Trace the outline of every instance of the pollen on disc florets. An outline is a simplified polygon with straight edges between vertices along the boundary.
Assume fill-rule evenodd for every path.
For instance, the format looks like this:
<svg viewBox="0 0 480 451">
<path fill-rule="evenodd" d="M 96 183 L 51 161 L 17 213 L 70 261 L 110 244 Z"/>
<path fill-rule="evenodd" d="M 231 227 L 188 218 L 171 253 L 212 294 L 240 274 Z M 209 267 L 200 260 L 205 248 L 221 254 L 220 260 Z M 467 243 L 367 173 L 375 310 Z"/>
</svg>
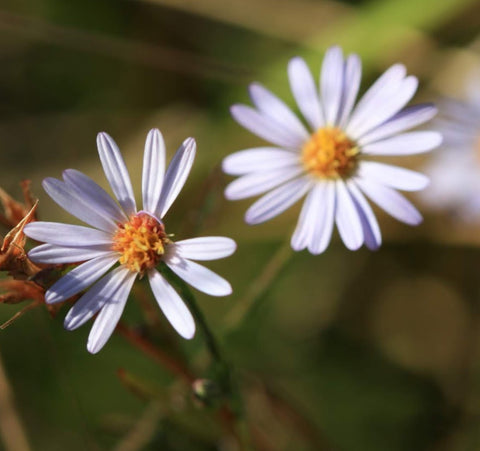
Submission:
<svg viewBox="0 0 480 451">
<path fill-rule="evenodd" d="M 112 249 L 120 253 L 119 263 L 125 265 L 132 271 L 142 273 L 156 266 L 165 252 L 165 247 L 170 241 L 167 236 L 163 224 L 155 218 L 146 213 L 141 212 L 131 216 L 128 222 L 119 225 L 113 237 L 113 244 Z"/>
<path fill-rule="evenodd" d="M 301 152 L 301 160 L 306 170 L 313 175 L 322 178 L 328 178 L 332 179 L 349 177 L 357 168 L 359 149 L 356 143 L 347 136 L 341 129 L 334 127 L 324 127 L 317 130 L 304 145 Z"/>
</svg>

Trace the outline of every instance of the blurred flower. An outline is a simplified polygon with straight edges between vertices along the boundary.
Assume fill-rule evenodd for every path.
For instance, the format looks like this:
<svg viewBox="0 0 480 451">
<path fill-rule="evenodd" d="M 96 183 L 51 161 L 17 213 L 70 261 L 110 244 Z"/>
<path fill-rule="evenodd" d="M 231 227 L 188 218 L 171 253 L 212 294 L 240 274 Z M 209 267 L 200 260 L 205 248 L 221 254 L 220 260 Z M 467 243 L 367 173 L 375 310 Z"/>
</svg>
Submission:
<svg viewBox="0 0 480 451">
<path fill-rule="evenodd" d="M 212 271 L 190 260 L 212 260 L 232 255 L 236 246 L 233 240 L 223 237 L 205 237 L 172 242 L 166 232 L 162 219 L 183 187 L 194 160 L 196 145 L 194 139 L 188 138 L 177 151 L 165 173 L 165 147 L 162 135 L 155 129 L 148 134 L 145 146 L 142 185 L 143 210 L 138 211 L 127 169 L 116 144 L 107 133 L 100 133 L 96 139 L 103 169 L 120 206 L 94 181 L 79 171 L 70 169 L 63 172 L 63 181 L 48 177 L 43 183 L 44 189 L 62 208 L 94 228 L 50 222 L 36 222 L 26 227 L 25 232 L 30 238 L 47 243 L 34 248 L 28 255 L 35 263 L 58 264 L 83 262 L 51 286 L 44 297 L 47 303 L 61 302 L 90 287 L 71 308 L 65 319 L 65 329 L 76 329 L 100 311 L 89 334 L 87 349 L 92 353 L 98 352 L 110 337 L 120 318 L 135 278 L 147 274 L 155 298 L 167 318 L 180 335 L 188 339 L 193 337 L 195 330 L 194 320 L 182 299 L 155 267 L 162 261 L 180 277 L 197 289 L 213 296 L 223 296 L 232 293 L 230 284 Z M 120 264 L 108 272 L 116 263 Z"/>
<path fill-rule="evenodd" d="M 416 92 L 418 81 L 414 76 L 406 76 L 405 66 L 398 64 L 392 66 L 375 82 L 354 107 L 361 80 L 361 61 L 355 53 L 344 58 L 340 47 L 332 47 L 326 53 L 322 67 L 319 93 L 305 61 L 298 57 L 291 60 L 288 67 L 291 89 L 299 109 L 309 126 L 309 131 L 286 104 L 258 83 L 250 85 L 250 96 L 256 108 L 235 104 L 230 110 L 236 121 L 253 133 L 279 147 L 260 147 L 237 152 L 223 159 L 224 172 L 241 176 L 226 188 L 226 198 L 233 200 L 268 193 L 255 202 L 246 212 L 245 219 L 248 224 L 257 224 L 274 218 L 307 194 L 291 243 L 294 250 L 308 249 L 313 255 L 323 252 L 329 244 L 335 222 L 344 243 L 351 250 L 357 249 L 364 243 L 370 249 L 377 249 L 381 243 L 381 234 L 377 221 L 365 195 L 396 219 L 415 226 L 423 219 L 411 203 L 394 189 L 413 191 L 423 189 L 428 183 L 428 179 L 417 172 L 373 161 L 370 157 L 414 154 L 429 151 L 441 143 L 441 134 L 431 131 L 404 132 L 429 120 L 437 113 L 434 105 L 424 104 L 403 108 Z"/>
<path fill-rule="evenodd" d="M 442 133 L 444 137 L 443 146 L 435 155 L 424 170 L 431 179 L 431 185 L 422 194 L 422 200 L 432 208 L 440 210 L 448 210 L 463 220 L 472 221 L 480 218 L 480 77 L 475 77 L 467 86 L 467 101 L 444 100 L 442 104 L 441 115 L 435 124 Z"/>
</svg>

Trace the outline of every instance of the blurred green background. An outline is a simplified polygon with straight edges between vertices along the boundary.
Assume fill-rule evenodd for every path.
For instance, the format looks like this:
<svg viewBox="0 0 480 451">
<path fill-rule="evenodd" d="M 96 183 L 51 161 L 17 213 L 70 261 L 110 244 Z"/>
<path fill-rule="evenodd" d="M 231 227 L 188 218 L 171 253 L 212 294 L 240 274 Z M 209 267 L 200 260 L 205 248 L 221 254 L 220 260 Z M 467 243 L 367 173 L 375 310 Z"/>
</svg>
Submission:
<svg viewBox="0 0 480 451">
<path fill-rule="evenodd" d="M 286 74 L 287 61 L 294 55 L 303 55 L 316 75 L 325 49 L 335 43 L 361 55 L 364 64 L 363 91 L 388 65 L 402 61 L 422 82 L 415 101 L 434 100 L 440 92 L 455 93 L 480 44 L 480 1 L 464 0 L 319 1 L 309 0 L 82 0 L 0 0 L 0 183 L 3 188 L 19 197 L 19 180 L 32 179 L 34 193 L 40 198 L 40 219 L 73 221 L 43 193 L 40 183 L 45 176 L 59 177 L 63 169 L 71 167 L 82 170 L 106 187 L 96 153 L 95 136 L 102 129 L 112 135 L 123 151 L 138 196 L 144 140 L 149 128 L 158 127 L 166 139 L 169 158 L 187 135 L 197 138 L 198 157 L 186 186 L 166 218 L 167 231 L 180 239 L 197 235 L 226 235 L 235 239 L 239 247 L 234 257 L 207 265 L 231 281 L 235 294 L 221 300 L 198 294 L 198 300 L 229 361 L 235 366 L 245 400 L 247 421 L 252 431 L 255 450 L 345 450 L 352 451 L 417 450 L 480 450 L 480 367 L 479 224 L 460 224 L 420 207 L 426 222 L 413 229 L 378 212 L 385 243 L 378 252 L 348 251 L 336 236 L 326 253 L 317 257 L 304 252 L 292 255 L 243 321 L 232 328 L 231 323 L 253 283 L 293 230 L 299 206 L 266 224 L 249 228 L 242 219 L 250 200 L 228 204 L 221 195 L 228 178 L 219 171 L 220 160 L 230 152 L 262 143 L 231 120 L 227 109 L 233 102 L 248 102 L 246 87 L 250 81 L 259 80 L 293 105 Z M 182 383 L 119 336 L 114 336 L 97 356 L 89 355 L 85 348 L 89 324 L 72 333 L 62 329 L 66 305 L 53 320 L 44 308 L 33 309 L 0 334 L 0 354 L 4 369 L 0 393 L 14 396 L 13 411 L 0 410 L 0 422 L 4 425 L 0 448 L 9 450 L 237 450 L 235 443 L 218 424 L 217 410 L 194 403 Z M 201 335 L 187 343 L 175 335 L 158 310 L 158 325 L 148 328 L 154 342 L 168 352 L 183 354 L 199 376 L 207 375 L 208 358 Z M 132 327 L 145 330 L 145 318 L 136 302 L 129 302 L 124 319 Z M 398 159 L 401 165 L 420 168 L 429 157 Z M 20 309 L 18 305 L 0 305 L 1 323 Z M 23 431 L 7 427 L 12 414 L 23 427 Z M 131 382 L 118 376 L 121 369 Z M 145 389 L 139 397 L 136 383 Z"/>
</svg>

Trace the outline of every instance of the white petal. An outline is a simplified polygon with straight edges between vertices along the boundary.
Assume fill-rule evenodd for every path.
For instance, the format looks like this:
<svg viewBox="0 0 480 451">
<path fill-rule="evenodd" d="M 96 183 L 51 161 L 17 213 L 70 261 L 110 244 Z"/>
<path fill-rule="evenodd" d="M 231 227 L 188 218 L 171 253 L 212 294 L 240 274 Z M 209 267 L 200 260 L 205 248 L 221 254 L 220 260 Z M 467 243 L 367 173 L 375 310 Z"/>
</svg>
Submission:
<svg viewBox="0 0 480 451">
<path fill-rule="evenodd" d="M 370 155 L 382 155 L 387 156 L 404 155 L 408 155 L 427 152 L 439 146 L 442 141 L 442 137 L 440 133 L 431 131 L 416 131 L 402 134 L 366 145 L 361 149 L 362 153 Z"/>
<path fill-rule="evenodd" d="M 46 293 L 45 300 L 48 303 L 55 303 L 65 300 L 81 291 L 96 281 L 112 267 L 118 260 L 118 254 L 111 253 L 106 255 L 92 259 L 78 266 L 61 278 L 50 287 Z"/>
<path fill-rule="evenodd" d="M 357 209 L 347 188 L 343 180 L 336 180 L 336 194 L 337 198 L 336 203 L 336 222 L 339 233 L 346 247 L 351 250 L 357 250 L 363 243 L 363 229 Z"/>
<path fill-rule="evenodd" d="M 405 108 L 390 119 L 377 127 L 363 136 L 361 138 L 358 142 L 360 147 L 391 136 L 422 124 L 433 118 L 437 113 L 437 108 L 431 104 L 421 104 L 419 105 L 415 105 Z"/>
<path fill-rule="evenodd" d="M 106 215 L 111 218 L 117 223 L 124 223 L 127 219 L 126 215 L 108 193 L 89 177 L 79 171 L 72 169 L 68 169 L 63 172 L 63 177 L 66 183 L 71 189 L 76 191 L 81 198 L 90 205 L 97 205 L 97 209 L 102 211 Z"/>
<path fill-rule="evenodd" d="M 350 193 L 354 201 L 362 223 L 365 244 L 369 249 L 374 250 L 378 249 L 382 243 L 381 232 L 377 220 L 368 202 L 352 180 L 346 182 Z"/>
<path fill-rule="evenodd" d="M 36 221 L 26 225 L 24 231 L 27 236 L 35 240 L 61 246 L 72 247 L 80 247 L 94 245 L 112 244 L 112 235 L 103 231 L 87 227 L 60 223 Z"/>
<path fill-rule="evenodd" d="M 281 168 L 279 169 L 258 173 L 258 172 L 245 175 L 231 182 L 226 188 L 225 193 L 225 197 L 230 200 L 235 200 L 242 199 L 262 194 L 301 174 L 304 170 L 298 163 L 296 167 Z"/>
<path fill-rule="evenodd" d="M 309 134 L 302 123 L 286 104 L 271 92 L 258 83 L 252 83 L 249 88 L 249 91 L 252 101 L 261 114 L 273 120 L 283 127 L 289 134 L 296 136 L 298 140 L 306 140 L 309 138 Z"/>
<path fill-rule="evenodd" d="M 183 338 L 188 339 L 193 338 L 195 331 L 195 322 L 189 310 L 181 298 L 177 293 L 158 271 L 153 269 L 148 273 L 151 289 L 161 309 L 168 320 L 173 327 Z"/>
<path fill-rule="evenodd" d="M 224 158 L 222 165 L 223 171 L 231 175 L 243 175 L 252 172 L 259 172 L 267 170 L 282 168 L 298 164 L 299 157 L 298 153 L 282 149 L 267 147 L 260 147 L 258 148 L 247 149 L 236 152 Z"/>
<path fill-rule="evenodd" d="M 322 66 L 320 82 L 321 84 L 321 99 L 325 116 L 326 125 L 335 125 L 337 122 L 342 96 L 344 77 L 344 62 L 342 50 L 337 45 L 328 49 L 325 55 Z"/>
<path fill-rule="evenodd" d="M 114 295 L 117 290 L 125 283 L 129 280 L 132 274 L 127 268 L 121 266 L 116 268 L 106 275 L 91 287 L 73 306 L 69 311 L 64 321 L 64 327 L 68 330 L 74 330 L 81 326 L 96 314 Z"/>
<path fill-rule="evenodd" d="M 98 202 L 91 203 L 81 198 L 76 191 L 71 189 L 69 185 L 55 178 L 47 178 L 43 180 L 42 186 L 47 193 L 58 205 L 71 214 L 87 224 L 105 231 L 113 232 L 116 228 L 116 224 L 113 218 L 104 211 Z"/>
<path fill-rule="evenodd" d="M 303 145 L 304 141 L 297 136 L 291 134 L 277 122 L 262 114 L 256 110 L 245 105 L 241 105 L 237 104 L 232 106 L 230 110 L 233 118 L 242 126 L 254 134 L 274 144 L 285 148 L 298 149 Z"/>
<path fill-rule="evenodd" d="M 36 263 L 53 264 L 61 264 L 79 262 L 89 260 L 106 254 L 107 253 L 111 253 L 110 245 L 83 247 L 65 247 L 46 244 L 36 247 L 28 252 L 29 259 Z"/>
<path fill-rule="evenodd" d="M 163 137 L 158 129 L 152 129 L 147 136 L 145 146 L 144 155 L 142 183 L 143 209 L 148 212 L 153 213 L 158 203 L 160 197 L 165 169 L 165 145 Z"/>
<path fill-rule="evenodd" d="M 227 257 L 233 254 L 236 249 L 236 244 L 234 240 L 224 237 L 210 236 L 212 237 L 200 237 L 178 241 L 173 244 L 175 248 L 175 253 L 184 258 L 196 260 L 214 260 Z"/>
<path fill-rule="evenodd" d="M 330 242 L 332 234 L 337 200 L 336 201 L 335 188 L 335 183 L 332 181 L 328 181 L 325 186 L 324 203 L 319 211 L 319 213 L 315 220 L 315 223 L 312 236 L 308 248 L 311 253 L 315 255 L 322 253 L 328 246 Z"/>
<path fill-rule="evenodd" d="M 232 293 L 232 288 L 228 281 L 218 275 L 209 269 L 192 261 L 183 258 L 177 255 L 170 255 L 165 259 L 165 263 L 182 279 L 189 284 L 200 291 L 213 296 L 225 296 Z"/>
<path fill-rule="evenodd" d="M 428 185 L 429 181 L 428 177 L 420 173 L 414 171 L 399 167 L 371 161 L 362 161 L 360 164 L 357 172 L 359 177 L 367 179 L 371 179 L 384 185 L 397 189 L 408 191 L 415 191 L 424 189 Z"/>
<path fill-rule="evenodd" d="M 166 172 L 159 201 L 155 211 L 155 217 L 162 219 L 164 215 L 165 215 L 183 187 L 187 179 L 194 161 L 196 150 L 196 141 L 192 138 L 187 138 L 178 149 L 171 161 Z"/>
<path fill-rule="evenodd" d="M 315 83 L 311 73 L 307 65 L 301 57 L 296 57 L 290 60 L 288 67 L 288 73 L 292 92 L 299 109 L 311 127 L 315 130 L 324 125 L 324 120 L 319 97 Z"/>
<path fill-rule="evenodd" d="M 357 184 L 371 200 L 393 217 L 402 222 L 412 225 L 417 225 L 422 221 L 422 217 L 416 208 L 404 197 L 393 189 L 374 182 L 370 180 L 362 179 L 359 178 L 355 180 Z"/>
<path fill-rule="evenodd" d="M 352 54 L 347 59 L 345 69 L 343 94 L 341 112 L 338 122 L 339 126 L 343 129 L 347 124 L 355 102 L 357 97 L 360 85 L 362 72 L 361 61 L 357 54 Z"/>
<path fill-rule="evenodd" d="M 257 224 L 268 220 L 278 215 L 287 209 L 300 199 L 312 186 L 312 181 L 306 177 L 302 177 L 291 181 L 279 187 L 257 200 L 247 211 L 245 215 L 245 221 L 249 224 Z"/>
<path fill-rule="evenodd" d="M 347 125 L 346 131 L 349 136 L 357 136 L 355 133 L 357 127 L 363 120 L 368 119 L 369 115 L 374 111 L 378 104 L 397 92 L 406 74 L 406 70 L 404 66 L 400 64 L 396 64 L 391 67 L 381 75 L 371 87 L 367 91 L 360 100 L 355 108 Z"/>
<path fill-rule="evenodd" d="M 88 339 L 87 348 L 90 353 L 94 354 L 101 350 L 110 337 L 117 325 L 123 311 L 136 275 L 135 273 L 130 272 L 123 283 L 119 287 L 118 289 L 103 307 L 98 315 L 90 332 Z"/>
<path fill-rule="evenodd" d="M 363 135 L 367 133 L 389 119 L 405 106 L 411 99 L 417 90 L 418 84 L 417 78 L 413 76 L 410 76 L 405 78 L 396 92 L 393 92 L 387 97 L 380 99 L 373 105 L 374 109 L 364 116 L 359 124 L 355 127 L 351 136 L 355 139 L 359 139 Z"/>
<path fill-rule="evenodd" d="M 136 211 L 136 205 L 132 187 L 129 175 L 123 159 L 117 146 L 113 139 L 107 134 L 103 132 L 97 135 L 97 145 L 100 158 L 106 177 L 112 189 L 120 204 L 128 215 L 133 215 Z"/>
</svg>

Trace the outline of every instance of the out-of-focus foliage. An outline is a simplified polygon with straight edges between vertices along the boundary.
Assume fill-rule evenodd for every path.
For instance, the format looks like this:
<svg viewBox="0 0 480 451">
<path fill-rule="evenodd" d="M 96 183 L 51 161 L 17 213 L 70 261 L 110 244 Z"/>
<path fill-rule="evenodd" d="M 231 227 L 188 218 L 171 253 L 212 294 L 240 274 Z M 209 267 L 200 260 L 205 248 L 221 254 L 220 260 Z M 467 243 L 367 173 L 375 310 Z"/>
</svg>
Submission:
<svg viewBox="0 0 480 451">
<path fill-rule="evenodd" d="M 434 100 L 442 86 L 461 83 L 468 64 L 451 66 L 460 51 L 471 56 L 477 47 L 480 30 L 480 2 L 471 0 L 386 0 L 355 2 L 296 0 L 174 0 L 122 1 L 4 0 L 0 8 L 0 186 L 19 195 L 18 181 L 29 178 L 40 201 L 38 212 L 42 220 L 72 220 L 41 191 L 41 178 L 60 175 L 62 169 L 72 167 L 82 170 L 105 186 L 95 148 L 95 133 L 104 130 L 113 135 L 123 151 L 134 184 L 139 187 L 144 136 L 152 126 L 162 129 L 170 156 L 186 135 L 197 138 L 198 152 L 192 175 L 166 221 L 178 239 L 195 235 L 228 235 L 238 242 L 238 252 L 227 261 L 209 264 L 233 283 L 234 294 L 225 300 L 197 296 L 206 317 L 239 376 L 258 449 L 287 450 L 333 449 L 361 451 L 406 450 L 463 450 L 479 448 L 480 356 L 480 306 L 478 273 L 480 224 L 460 225 L 447 216 L 425 212 L 426 221 L 415 230 L 379 213 L 385 244 L 378 252 L 349 252 L 337 241 L 322 255 L 294 254 L 238 327 L 229 329 L 231 314 L 274 253 L 289 236 L 299 211 L 295 208 L 267 224 L 249 228 L 241 218 L 248 202 L 227 203 L 221 194 L 227 179 L 218 169 L 222 158 L 233 151 L 260 143 L 230 119 L 227 107 L 234 102 L 247 102 L 247 83 L 258 79 L 292 104 L 285 68 L 290 57 L 302 54 L 317 74 L 324 49 L 335 42 L 362 56 L 364 67 L 363 88 L 390 64 L 401 61 L 422 81 L 416 100 Z M 231 449 L 215 419 L 215 407 L 202 407 L 181 395 L 181 383 L 117 334 L 97 356 L 89 355 L 85 348 L 88 326 L 71 333 L 62 329 L 65 306 L 53 320 L 45 309 L 34 309 L 0 333 L 0 354 L 28 442 L 32 450 L 138 449 L 193 450 Z M 154 341 L 178 352 L 202 369 L 207 358 L 201 335 L 190 342 L 177 340 L 159 311 Z M 146 323 L 138 304 L 129 301 L 124 322 L 140 329 Z M 0 323 L 19 309 L 14 305 L 0 305 Z M 399 164 L 420 168 L 427 157 L 400 159 Z"/>
</svg>

